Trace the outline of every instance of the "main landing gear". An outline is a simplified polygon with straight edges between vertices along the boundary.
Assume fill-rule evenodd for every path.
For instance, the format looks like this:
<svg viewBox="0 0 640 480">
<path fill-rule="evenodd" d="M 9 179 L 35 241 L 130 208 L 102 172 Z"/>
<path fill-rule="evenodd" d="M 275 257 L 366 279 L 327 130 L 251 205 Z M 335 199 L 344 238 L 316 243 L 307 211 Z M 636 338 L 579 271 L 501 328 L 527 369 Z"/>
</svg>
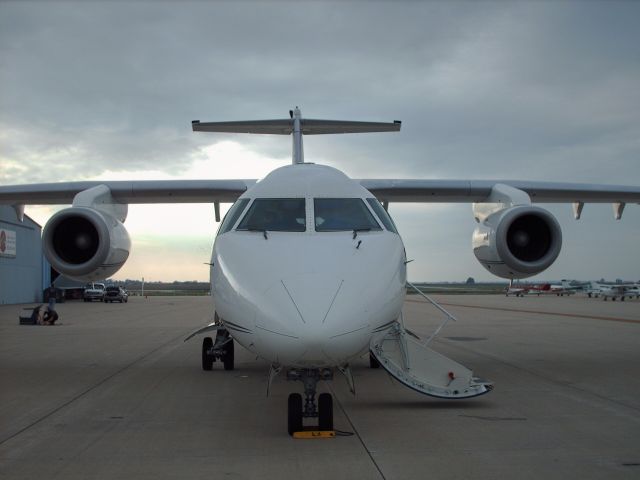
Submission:
<svg viewBox="0 0 640 480">
<path fill-rule="evenodd" d="M 287 372 L 287 380 L 302 381 L 304 385 L 304 402 L 301 394 L 297 393 L 290 394 L 288 398 L 288 431 L 290 435 L 304 430 L 303 422 L 303 418 L 318 418 L 318 430 L 323 431 L 329 431 L 333 430 L 333 402 L 331 394 L 327 393 L 321 393 L 318 397 L 317 407 L 315 402 L 317 382 L 320 380 L 332 380 L 333 376 L 333 370 L 326 368 L 322 369 L 292 369 Z"/>
<path fill-rule="evenodd" d="M 213 363 L 217 360 L 223 362 L 225 370 L 234 370 L 234 343 L 227 329 L 221 329 L 217 331 L 215 343 L 211 337 L 206 337 L 203 339 L 202 350 L 202 366 L 203 370 L 208 371 L 212 370 Z"/>
</svg>

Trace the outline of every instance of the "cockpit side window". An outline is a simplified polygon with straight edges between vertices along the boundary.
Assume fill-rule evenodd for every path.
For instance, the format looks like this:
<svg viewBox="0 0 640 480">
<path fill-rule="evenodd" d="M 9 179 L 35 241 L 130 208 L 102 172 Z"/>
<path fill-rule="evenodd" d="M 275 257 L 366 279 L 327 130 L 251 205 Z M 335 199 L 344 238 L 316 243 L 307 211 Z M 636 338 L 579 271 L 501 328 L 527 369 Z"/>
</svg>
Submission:
<svg viewBox="0 0 640 480">
<path fill-rule="evenodd" d="M 360 230 L 364 231 L 371 230 L 382 230 L 374 217 L 360 198 L 316 198 L 314 201 L 314 216 L 315 230 L 319 232 Z"/>
<path fill-rule="evenodd" d="M 239 200 L 234 203 L 225 216 L 220 227 L 217 235 L 221 235 L 231 230 L 245 209 L 250 200 L 250 199 L 245 198 Z"/>
<path fill-rule="evenodd" d="M 237 230 L 277 231 L 302 232 L 306 231 L 306 222 L 305 199 L 301 198 L 288 198 L 270 199 L 255 199 L 244 217 L 238 226 Z"/>
<path fill-rule="evenodd" d="M 397 234 L 398 232 L 394 222 L 387 212 L 378 200 L 374 198 L 367 198 L 367 201 L 374 211 L 387 230 Z"/>
</svg>

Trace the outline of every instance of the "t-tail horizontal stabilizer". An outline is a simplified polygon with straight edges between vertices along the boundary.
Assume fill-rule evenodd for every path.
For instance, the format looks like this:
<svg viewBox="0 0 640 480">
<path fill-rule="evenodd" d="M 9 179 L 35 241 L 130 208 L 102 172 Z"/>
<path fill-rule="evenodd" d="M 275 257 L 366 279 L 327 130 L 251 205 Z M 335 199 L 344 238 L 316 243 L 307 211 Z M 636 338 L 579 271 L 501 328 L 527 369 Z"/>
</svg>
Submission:
<svg viewBox="0 0 640 480">
<path fill-rule="evenodd" d="M 290 119 L 257 120 L 222 122 L 201 122 L 197 120 L 192 121 L 192 130 L 204 132 L 241 133 L 287 135 L 293 134 L 293 163 L 303 163 L 302 135 L 335 134 L 381 132 L 388 132 L 399 131 L 401 127 L 401 121 L 385 122 L 373 122 L 309 119 L 302 118 L 300 110 L 297 106 L 294 110 L 290 111 Z"/>
<path fill-rule="evenodd" d="M 236 121 L 226 122 L 201 122 L 197 120 L 192 121 L 192 130 L 204 132 L 235 133 L 284 135 L 291 135 L 294 130 L 293 119 L 276 119 L 274 120 Z M 311 119 L 301 119 L 301 134 L 306 135 L 361 133 L 390 132 L 399 131 L 401 127 L 401 121 L 395 121 L 391 123 L 383 122 L 369 122 Z"/>
<path fill-rule="evenodd" d="M 465 367 L 427 347 L 407 332 L 400 324 L 396 323 L 392 328 L 373 338 L 370 344 L 371 352 L 383 367 L 396 379 L 408 387 L 420 393 L 436 397 L 457 399 L 474 397 L 487 393 L 493 388 L 493 384 L 473 376 L 473 372 Z"/>
</svg>

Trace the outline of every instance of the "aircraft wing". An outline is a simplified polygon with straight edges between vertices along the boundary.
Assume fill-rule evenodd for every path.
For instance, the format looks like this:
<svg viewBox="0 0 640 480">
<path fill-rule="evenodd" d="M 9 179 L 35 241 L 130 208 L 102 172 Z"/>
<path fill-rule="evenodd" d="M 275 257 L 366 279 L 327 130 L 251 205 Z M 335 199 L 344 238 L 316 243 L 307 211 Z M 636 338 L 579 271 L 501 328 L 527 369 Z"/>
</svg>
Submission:
<svg viewBox="0 0 640 480">
<path fill-rule="evenodd" d="M 232 203 L 257 180 L 144 180 L 142 181 L 89 181 L 6 186 L 0 186 L 0 204 L 19 205 L 70 204 L 77 194 L 97 186 L 104 185 L 108 187 L 114 200 L 124 204 L 159 203 Z"/>
<path fill-rule="evenodd" d="M 640 203 L 640 186 L 624 186 L 592 184 L 542 182 L 507 180 L 425 180 L 403 179 L 367 179 L 358 181 L 365 188 L 372 192 L 380 201 L 387 202 L 448 203 L 459 203 L 486 202 L 492 191 L 493 187 L 500 183 L 523 191 L 528 194 L 532 202 L 543 203 Z"/>
<path fill-rule="evenodd" d="M 529 195 L 533 203 L 640 203 L 640 187 L 634 186 L 520 181 L 514 180 L 429 180 L 407 179 L 363 179 L 357 181 L 383 202 L 452 203 L 486 202 L 496 184 L 504 184 L 523 191 Z M 231 203 L 257 181 L 253 179 L 237 179 L 233 180 L 152 180 L 130 181 L 89 181 L 0 186 L 0 204 L 69 204 L 78 193 L 100 185 L 107 186 L 115 200 L 126 204 L 157 203 Z"/>
</svg>

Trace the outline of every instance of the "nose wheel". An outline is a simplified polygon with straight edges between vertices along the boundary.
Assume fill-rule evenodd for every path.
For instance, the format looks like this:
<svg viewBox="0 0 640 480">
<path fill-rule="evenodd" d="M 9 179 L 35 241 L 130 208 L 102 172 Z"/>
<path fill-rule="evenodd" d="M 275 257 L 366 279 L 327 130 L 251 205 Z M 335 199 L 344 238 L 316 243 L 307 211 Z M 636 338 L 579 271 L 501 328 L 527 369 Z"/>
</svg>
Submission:
<svg viewBox="0 0 640 480">
<path fill-rule="evenodd" d="M 292 369 L 287 372 L 287 377 L 289 380 L 302 381 L 305 389 L 305 397 L 304 402 L 301 394 L 297 393 L 290 394 L 288 398 L 288 432 L 291 436 L 296 432 L 300 432 L 306 429 L 303 424 L 303 418 L 318 418 L 318 423 L 317 430 L 324 431 L 329 431 L 333 430 L 333 402 L 331 394 L 325 393 L 318 395 L 318 401 L 316 406 L 316 389 L 318 380 L 330 380 L 333 376 L 333 372 L 329 369 Z M 316 430 L 312 426 L 310 430 Z"/>
<path fill-rule="evenodd" d="M 206 337 L 203 339 L 202 350 L 202 369 L 206 371 L 212 370 L 212 366 L 216 359 L 216 357 L 212 354 L 210 352 L 213 346 L 213 341 L 211 337 Z"/>
<path fill-rule="evenodd" d="M 233 340 L 226 329 L 222 329 L 217 331 L 215 342 L 211 337 L 204 337 L 202 345 L 202 366 L 203 370 L 208 371 L 212 370 L 212 365 L 216 360 L 220 360 L 223 364 L 225 370 L 234 370 L 234 344 Z"/>
</svg>

